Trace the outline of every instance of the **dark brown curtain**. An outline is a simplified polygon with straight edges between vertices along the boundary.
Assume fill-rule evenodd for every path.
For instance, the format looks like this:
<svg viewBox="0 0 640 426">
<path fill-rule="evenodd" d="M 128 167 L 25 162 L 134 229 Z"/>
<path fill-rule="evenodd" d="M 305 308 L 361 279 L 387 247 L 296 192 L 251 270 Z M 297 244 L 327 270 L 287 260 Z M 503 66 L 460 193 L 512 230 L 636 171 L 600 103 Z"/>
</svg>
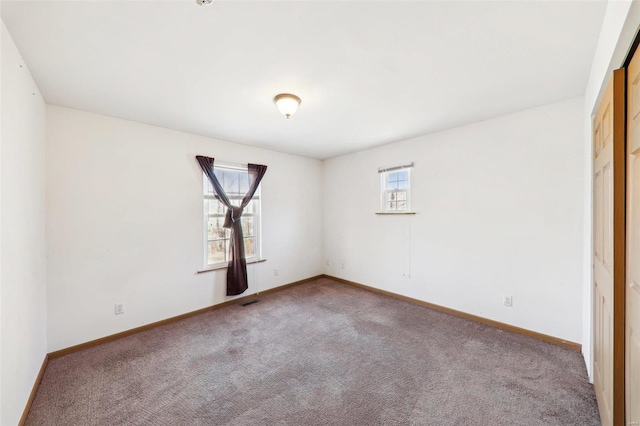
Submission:
<svg viewBox="0 0 640 426">
<path fill-rule="evenodd" d="M 240 206 L 236 206 L 232 205 L 222 186 L 218 180 L 214 172 L 214 158 L 202 156 L 197 156 L 196 158 L 205 174 L 206 174 L 222 204 L 226 206 L 227 210 L 223 227 L 230 228 L 230 258 L 227 273 L 227 295 L 237 295 L 242 293 L 247 290 L 248 285 L 245 254 L 243 234 L 241 223 L 241 218 L 244 208 L 248 205 L 255 193 L 267 169 L 266 165 L 248 164 L 249 184 L 249 189 L 247 193 L 244 197 Z"/>
</svg>

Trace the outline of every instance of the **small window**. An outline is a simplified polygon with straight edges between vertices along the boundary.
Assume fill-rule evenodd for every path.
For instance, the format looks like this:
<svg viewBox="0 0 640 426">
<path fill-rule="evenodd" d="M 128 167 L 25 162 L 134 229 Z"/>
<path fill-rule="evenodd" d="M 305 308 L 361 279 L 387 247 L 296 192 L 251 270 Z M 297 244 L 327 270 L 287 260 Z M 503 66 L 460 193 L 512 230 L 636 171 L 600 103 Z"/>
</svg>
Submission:
<svg viewBox="0 0 640 426">
<path fill-rule="evenodd" d="M 220 202 L 208 178 L 203 173 L 204 203 L 204 215 L 205 267 L 213 267 L 225 264 L 229 261 L 230 230 L 223 227 L 227 208 Z M 244 210 L 241 219 L 244 240 L 245 254 L 247 261 L 260 259 L 260 186 Z M 235 166 L 214 164 L 214 172 L 232 204 L 239 205 L 249 189 L 249 177 L 246 166 Z"/>
<path fill-rule="evenodd" d="M 410 212 L 410 168 L 391 168 L 393 169 L 380 171 L 381 179 L 381 191 L 382 211 L 386 213 L 401 212 Z"/>
</svg>

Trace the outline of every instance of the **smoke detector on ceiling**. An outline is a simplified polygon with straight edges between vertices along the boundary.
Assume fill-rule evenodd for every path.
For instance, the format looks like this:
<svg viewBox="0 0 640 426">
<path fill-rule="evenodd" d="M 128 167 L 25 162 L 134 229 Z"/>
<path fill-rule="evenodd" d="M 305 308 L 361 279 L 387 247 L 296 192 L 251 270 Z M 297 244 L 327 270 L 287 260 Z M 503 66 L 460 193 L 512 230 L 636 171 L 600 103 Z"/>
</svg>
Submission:
<svg viewBox="0 0 640 426">
<path fill-rule="evenodd" d="M 196 3 L 202 6 L 206 6 L 212 4 L 213 2 L 213 0 L 196 0 Z"/>
</svg>

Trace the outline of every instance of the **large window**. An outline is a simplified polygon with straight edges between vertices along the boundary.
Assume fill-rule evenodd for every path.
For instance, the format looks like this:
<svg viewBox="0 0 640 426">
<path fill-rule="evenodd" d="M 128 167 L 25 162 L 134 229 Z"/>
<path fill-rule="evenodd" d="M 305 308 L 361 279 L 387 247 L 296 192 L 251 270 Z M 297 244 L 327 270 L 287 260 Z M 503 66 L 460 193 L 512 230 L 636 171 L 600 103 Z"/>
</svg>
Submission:
<svg viewBox="0 0 640 426">
<path fill-rule="evenodd" d="M 205 237 L 205 264 L 208 268 L 228 263 L 229 259 L 230 230 L 223 227 L 227 208 L 218 199 L 212 185 L 203 173 Z M 260 186 L 250 202 L 245 208 L 241 218 L 245 249 L 245 254 L 247 261 L 260 259 Z M 246 166 L 219 165 L 215 164 L 214 172 L 232 204 L 239 206 L 249 187 L 249 177 Z"/>
<path fill-rule="evenodd" d="M 410 209 L 410 168 L 395 169 L 380 172 L 381 178 L 381 191 L 382 211 L 391 213 L 396 212 L 408 212 Z"/>
</svg>

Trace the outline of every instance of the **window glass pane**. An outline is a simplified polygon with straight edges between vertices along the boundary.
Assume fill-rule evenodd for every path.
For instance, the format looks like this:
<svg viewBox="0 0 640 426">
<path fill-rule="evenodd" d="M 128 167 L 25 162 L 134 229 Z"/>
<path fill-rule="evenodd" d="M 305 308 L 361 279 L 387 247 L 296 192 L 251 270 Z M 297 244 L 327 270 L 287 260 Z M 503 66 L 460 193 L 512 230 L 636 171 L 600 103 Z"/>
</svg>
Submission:
<svg viewBox="0 0 640 426">
<path fill-rule="evenodd" d="M 235 195 L 243 195 L 245 194 L 241 194 L 240 188 L 241 182 L 241 176 L 247 172 L 231 171 L 227 172 L 230 177 L 230 188 L 229 193 Z"/>
<path fill-rule="evenodd" d="M 210 241 L 208 244 L 208 257 L 207 255 L 208 263 L 210 264 L 218 262 L 222 262 L 226 260 L 226 256 L 225 255 L 227 251 L 226 248 L 226 240 L 220 240 L 218 241 Z"/>
<path fill-rule="evenodd" d="M 222 187 L 227 195 L 233 194 L 237 192 L 238 180 L 236 172 L 224 169 L 213 169 Z"/>
<path fill-rule="evenodd" d="M 409 193 L 409 182 L 410 170 L 407 169 L 384 173 L 384 177 L 381 181 L 382 186 L 383 204 L 383 211 L 408 211 Z"/>
<path fill-rule="evenodd" d="M 219 200 L 205 198 L 206 241 L 206 258 L 208 264 L 223 263 L 228 260 L 230 231 L 222 227 L 227 209 Z M 249 189 L 250 177 L 246 170 L 228 169 L 223 166 L 213 169 L 231 204 L 238 206 L 242 203 L 242 199 Z M 258 238 L 256 226 L 259 219 L 258 214 L 260 210 L 260 199 L 249 201 L 244 210 L 241 224 L 245 238 L 244 242 L 247 257 L 258 257 L 256 242 Z M 210 196 L 215 195 L 213 187 L 205 176 L 204 194 Z M 255 193 L 259 197 L 259 190 Z"/>
<path fill-rule="evenodd" d="M 214 199 L 210 199 L 212 200 L 208 200 L 208 210 L 209 214 L 219 214 L 223 215 L 226 213 L 226 209 L 223 204 L 219 201 Z"/>
<path fill-rule="evenodd" d="M 206 190 L 205 194 L 213 195 L 214 193 L 213 187 L 208 178 L 206 178 Z"/>
<path fill-rule="evenodd" d="M 243 234 L 246 237 L 253 236 L 254 234 L 254 220 L 253 216 L 243 215 L 241 219 Z"/>
<path fill-rule="evenodd" d="M 219 181 L 223 188 L 228 195 L 231 191 L 232 178 L 226 170 L 221 170 L 217 173 L 219 173 Z"/>
<path fill-rule="evenodd" d="M 224 221 L 224 217 L 208 217 L 207 232 L 208 240 L 216 240 L 221 239 L 228 238 L 227 234 L 227 230 L 223 227 Z"/>
<path fill-rule="evenodd" d="M 251 237 L 250 238 L 246 238 L 244 239 L 245 249 L 245 256 L 246 258 L 250 258 L 255 256 L 254 245 L 254 239 L 255 238 Z"/>
<path fill-rule="evenodd" d="M 248 192 L 249 188 L 249 174 L 246 172 L 241 172 L 243 173 L 239 173 L 239 193 L 243 195 L 244 195 Z"/>
<path fill-rule="evenodd" d="M 408 187 L 408 181 L 409 171 L 405 170 L 404 171 L 388 172 L 387 173 L 385 181 L 385 190 L 407 189 Z"/>
<path fill-rule="evenodd" d="M 229 197 L 236 196 L 243 196 L 248 192 L 250 177 L 246 170 L 234 170 L 215 167 L 214 172 L 225 192 Z M 205 193 L 213 195 L 215 192 L 211 184 L 207 178 L 207 183 Z"/>
<path fill-rule="evenodd" d="M 217 178 L 219 182 L 223 187 L 224 189 L 224 171 L 214 166 L 214 173 Z"/>
</svg>

